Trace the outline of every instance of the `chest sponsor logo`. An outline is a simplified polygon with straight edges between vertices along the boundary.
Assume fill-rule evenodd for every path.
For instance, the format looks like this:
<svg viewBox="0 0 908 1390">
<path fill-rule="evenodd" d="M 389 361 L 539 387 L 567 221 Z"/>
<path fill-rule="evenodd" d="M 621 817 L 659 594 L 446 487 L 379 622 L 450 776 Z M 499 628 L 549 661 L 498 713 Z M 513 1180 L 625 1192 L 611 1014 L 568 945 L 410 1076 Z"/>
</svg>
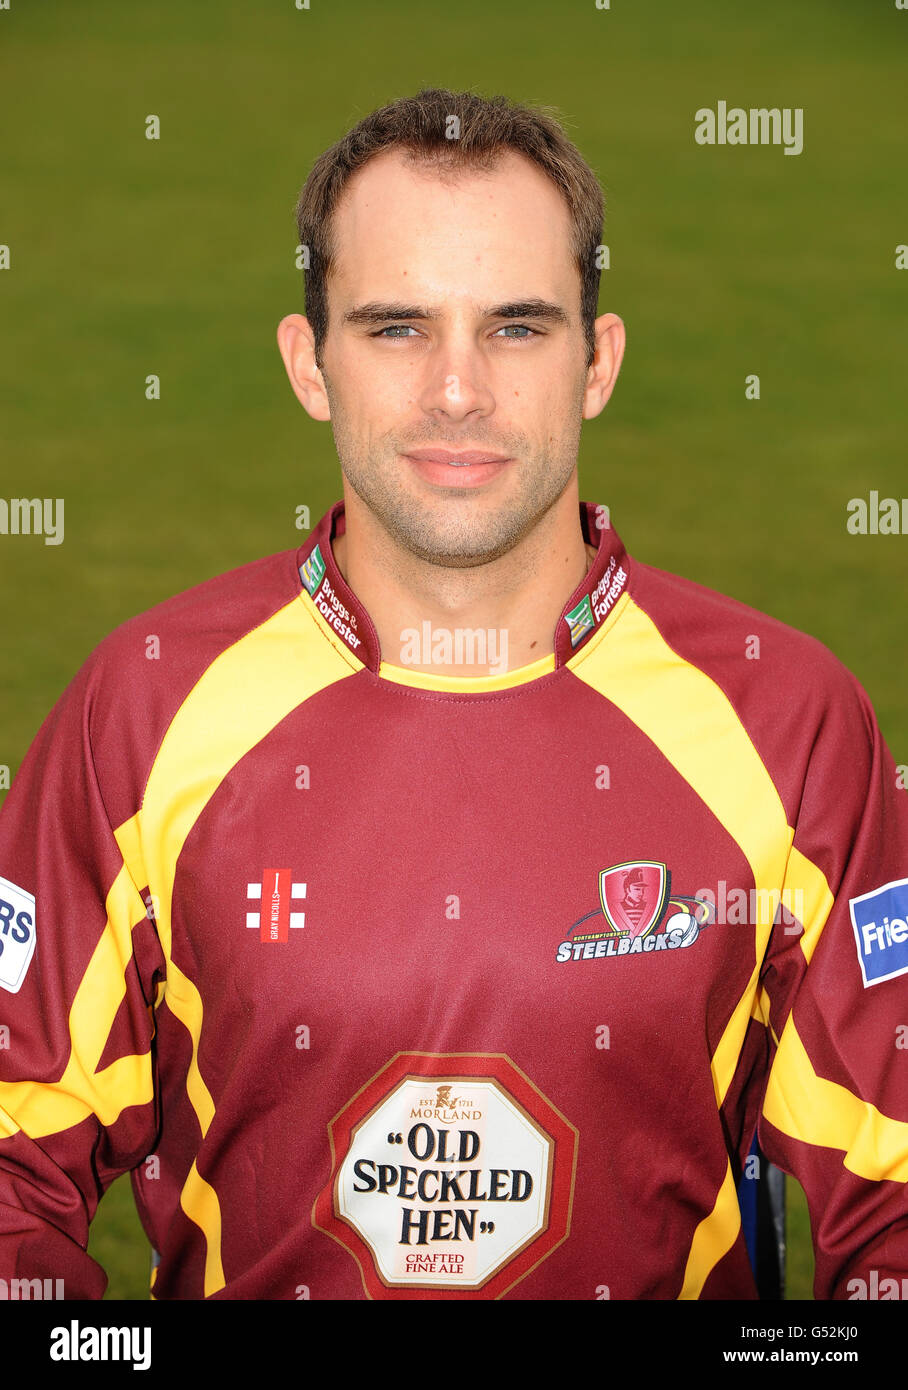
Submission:
<svg viewBox="0 0 908 1390">
<path fill-rule="evenodd" d="M 856 943 L 858 959 L 865 988 L 908 973 L 908 878 L 888 883 L 870 892 L 851 899 L 849 906 Z"/>
<path fill-rule="evenodd" d="M 24 980 L 35 950 L 36 938 L 35 897 L 5 878 L 0 877 L 0 986 L 12 993 L 18 992 Z"/>
<path fill-rule="evenodd" d="M 696 942 L 704 928 L 715 919 L 715 907 L 705 899 L 671 893 L 671 875 L 665 864 L 658 861 L 627 861 L 599 873 L 599 906 L 587 913 L 571 926 L 556 951 L 556 962 L 563 963 L 649 953 L 690 947 Z"/>
<path fill-rule="evenodd" d="M 306 882 L 292 882 L 292 871 L 288 869 L 264 869 L 261 881 L 247 884 L 247 896 L 249 904 L 246 915 L 246 928 L 258 931 L 261 942 L 286 943 L 289 939 L 289 929 L 302 929 L 305 925 L 305 913 L 301 908 L 306 896 Z"/>
<path fill-rule="evenodd" d="M 402 1053 L 395 1056 L 329 1124 L 333 1160 L 331 1181 L 314 1204 L 313 1223 L 339 1241 L 357 1261 L 367 1295 L 372 1298 L 498 1298 L 533 1271 L 569 1234 L 578 1133 L 520 1069 L 504 1055 Z"/>
</svg>

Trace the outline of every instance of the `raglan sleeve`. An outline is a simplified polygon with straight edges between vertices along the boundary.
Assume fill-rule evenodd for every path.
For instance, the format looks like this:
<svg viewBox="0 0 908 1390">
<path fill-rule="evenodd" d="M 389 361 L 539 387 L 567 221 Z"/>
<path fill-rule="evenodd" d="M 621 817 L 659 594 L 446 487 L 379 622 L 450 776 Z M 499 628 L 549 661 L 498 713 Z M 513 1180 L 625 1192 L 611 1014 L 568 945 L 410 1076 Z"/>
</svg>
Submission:
<svg viewBox="0 0 908 1390">
<path fill-rule="evenodd" d="M 101 665 L 90 658 L 48 716 L 27 753 L 0 810 L 0 1279 L 54 1280 L 54 1297 L 100 1299 L 107 1283 L 104 1271 L 87 1253 L 89 1225 L 107 1185 L 154 1149 L 157 1129 L 153 1073 L 153 993 L 164 969 L 152 915 L 126 863 L 97 774 L 98 749 L 95 734 Z"/>
<path fill-rule="evenodd" d="M 852 675 L 836 663 L 835 690 L 826 702 L 815 734 L 811 733 L 783 896 L 785 922 L 777 921 L 761 978 L 771 1062 L 758 1127 L 759 1142 L 768 1158 L 800 1182 L 806 1194 L 815 1249 L 815 1297 L 823 1300 L 882 1296 L 908 1275 L 908 789 L 881 735 L 869 698 Z"/>
</svg>

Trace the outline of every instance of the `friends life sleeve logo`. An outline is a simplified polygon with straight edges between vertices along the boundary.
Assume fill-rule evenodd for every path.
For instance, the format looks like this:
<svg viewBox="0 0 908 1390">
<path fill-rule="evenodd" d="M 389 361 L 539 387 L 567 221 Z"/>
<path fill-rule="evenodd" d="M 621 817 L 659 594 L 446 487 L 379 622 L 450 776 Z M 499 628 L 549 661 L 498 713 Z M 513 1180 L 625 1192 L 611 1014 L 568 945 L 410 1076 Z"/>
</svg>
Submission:
<svg viewBox="0 0 908 1390">
<path fill-rule="evenodd" d="M 864 988 L 908 973 L 908 878 L 890 882 L 870 892 L 851 899 L 849 905 Z"/>
<path fill-rule="evenodd" d="M 36 929 L 35 897 L 7 879 L 0 877 L 0 987 L 12 993 L 18 992 L 24 980 L 35 951 Z"/>
<path fill-rule="evenodd" d="M 671 893 L 671 875 L 665 864 L 657 861 L 628 861 L 599 873 L 599 906 L 587 913 L 571 926 L 556 951 L 556 962 L 563 963 L 687 948 L 696 942 L 701 932 L 714 918 L 715 908 L 707 900 Z"/>
</svg>

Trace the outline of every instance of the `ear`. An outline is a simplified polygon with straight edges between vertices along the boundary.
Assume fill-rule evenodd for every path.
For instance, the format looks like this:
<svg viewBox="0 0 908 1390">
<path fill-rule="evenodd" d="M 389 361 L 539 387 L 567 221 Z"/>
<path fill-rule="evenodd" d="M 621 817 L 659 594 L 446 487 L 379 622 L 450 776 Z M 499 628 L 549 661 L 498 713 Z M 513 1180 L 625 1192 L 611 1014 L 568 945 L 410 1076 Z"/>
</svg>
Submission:
<svg viewBox="0 0 908 1390">
<path fill-rule="evenodd" d="M 605 406 L 613 390 L 623 358 L 626 339 L 623 321 L 616 315 L 609 313 L 597 318 L 594 325 L 595 347 L 594 359 L 589 368 L 582 412 L 583 418 L 592 419 L 599 415 Z"/>
<path fill-rule="evenodd" d="M 330 419 L 330 409 L 322 373 L 315 361 L 314 335 L 308 320 L 300 314 L 291 314 L 282 319 L 277 328 L 277 342 L 293 391 L 309 415 L 315 420 L 326 421 Z"/>
</svg>

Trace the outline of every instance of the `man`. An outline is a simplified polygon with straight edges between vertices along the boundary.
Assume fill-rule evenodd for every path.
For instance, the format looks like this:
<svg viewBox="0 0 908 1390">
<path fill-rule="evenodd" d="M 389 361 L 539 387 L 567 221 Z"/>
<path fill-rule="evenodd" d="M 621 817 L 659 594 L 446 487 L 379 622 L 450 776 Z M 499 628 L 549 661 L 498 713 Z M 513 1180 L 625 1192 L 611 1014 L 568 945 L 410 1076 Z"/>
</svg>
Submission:
<svg viewBox="0 0 908 1390">
<path fill-rule="evenodd" d="M 596 315 L 602 199 L 592 173 L 550 117 L 498 100 L 431 90 L 374 113 L 318 161 L 299 200 L 299 241 L 308 248 L 307 319 L 290 314 L 277 333 L 292 388 L 311 416 L 333 424 L 344 493 L 301 547 L 211 581 L 122 626 L 98 648 L 41 729 L 0 816 L 3 1004 L 15 1044 L 0 1059 L 0 1274 L 65 1277 L 67 1297 L 100 1297 L 105 1276 L 85 1252 L 89 1220 L 108 1181 L 131 1168 L 139 1213 L 159 1257 L 155 1298 L 719 1299 L 756 1297 L 735 1188 L 756 1129 L 766 1155 L 802 1182 L 812 1211 L 819 1298 L 847 1298 L 856 1279 L 896 1280 L 907 1272 L 908 1087 L 897 1049 L 908 969 L 908 813 L 866 695 L 821 645 L 744 606 L 629 559 L 604 507 L 578 500 L 579 424 L 604 409 L 621 364 L 625 330 L 614 314 Z M 159 637 L 162 661 L 145 661 L 146 634 Z"/>
</svg>

